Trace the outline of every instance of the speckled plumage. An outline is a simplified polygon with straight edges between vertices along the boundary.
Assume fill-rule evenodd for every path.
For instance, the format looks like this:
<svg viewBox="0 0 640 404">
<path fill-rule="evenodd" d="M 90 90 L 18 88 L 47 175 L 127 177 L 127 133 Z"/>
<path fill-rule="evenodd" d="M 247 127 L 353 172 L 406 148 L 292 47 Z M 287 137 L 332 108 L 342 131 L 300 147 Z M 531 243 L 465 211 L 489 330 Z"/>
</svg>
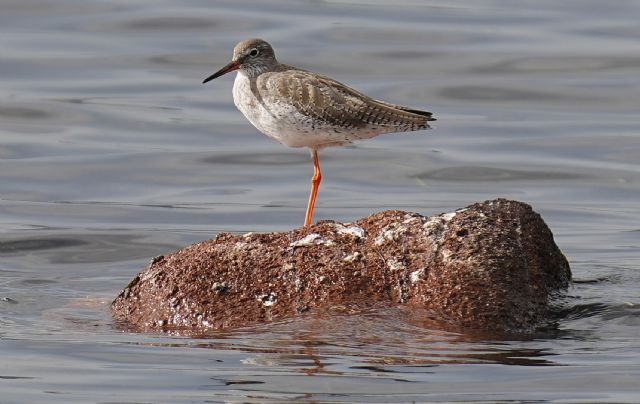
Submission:
<svg viewBox="0 0 640 404">
<path fill-rule="evenodd" d="M 263 39 L 249 39 L 239 43 L 235 46 L 231 62 L 214 74 L 204 80 L 205 83 L 231 71 L 238 70 L 233 89 L 234 104 L 258 130 L 290 147 L 307 147 L 311 150 L 315 170 L 305 224 L 309 224 L 321 175 L 316 151 L 325 147 L 344 145 L 356 140 L 367 139 L 386 133 L 416 131 L 430 128 L 428 122 L 435 120 L 429 112 L 376 100 L 326 76 L 279 63 L 271 46 Z"/>
<path fill-rule="evenodd" d="M 258 130 L 288 146 L 318 148 L 349 143 L 355 140 L 366 139 L 385 133 L 413 131 L 430 128 L 428 122 L 434 120 L 431 113 L 373 99 L 328 77 L 280 63 L 276 60 L 273 50 L 269 44 L 259 39 L 249 39 L 235 46 L 233 60 L 242 60 L 233 89 L 234 104 Z M 259 49 L 257 57 L 246 57 L 252 49 Z"/>
</svg>

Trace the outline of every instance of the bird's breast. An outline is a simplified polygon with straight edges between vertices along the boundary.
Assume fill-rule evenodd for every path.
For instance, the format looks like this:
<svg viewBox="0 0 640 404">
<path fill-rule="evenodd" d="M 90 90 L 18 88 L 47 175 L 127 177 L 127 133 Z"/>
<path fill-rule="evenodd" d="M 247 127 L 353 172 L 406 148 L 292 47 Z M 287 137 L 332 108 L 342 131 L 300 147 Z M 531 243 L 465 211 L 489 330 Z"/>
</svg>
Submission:
<svg viewBox="0 0 640 404">
<path fill-rule="evenodd" d="M 267 135 L 281 141 L 283 125 L 283 121 L 286 117 L 287 113 L 283 108 L 274 108 L 273 103 L 269 103 L 261 96 L 256 84 L 245 74 L 241 71 L 239 71 L 234 82 L 233 91 L 234 104 L 243 114 L 258 130 Z"/>
</svg>

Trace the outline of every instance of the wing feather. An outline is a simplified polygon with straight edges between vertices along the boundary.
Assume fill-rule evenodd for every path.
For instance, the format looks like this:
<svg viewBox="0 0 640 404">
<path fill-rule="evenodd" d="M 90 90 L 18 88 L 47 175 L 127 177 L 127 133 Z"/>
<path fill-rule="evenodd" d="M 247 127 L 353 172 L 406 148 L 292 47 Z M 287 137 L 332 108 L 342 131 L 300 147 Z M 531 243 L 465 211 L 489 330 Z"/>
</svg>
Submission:
<svg viewBox="0 0 640 404">
<path fill-rule="evenodd" d="M 287 103 L 300 113 L 310 117 L 317 124 L 333 126 L 348 130 L 362 128 L 377 129 L 381 132 L 409 131 L 429 128 L 428 121 L 435 120 L 429 112 L 392 104 L 386 102 L 373 99 L 330 78 L 314 74 L 304 70 L 289 68 L 287 70 L 264 73 L 259 76 L 257 85 L 262 97 L 272 103 L 279 102 Z"/>
</svg>

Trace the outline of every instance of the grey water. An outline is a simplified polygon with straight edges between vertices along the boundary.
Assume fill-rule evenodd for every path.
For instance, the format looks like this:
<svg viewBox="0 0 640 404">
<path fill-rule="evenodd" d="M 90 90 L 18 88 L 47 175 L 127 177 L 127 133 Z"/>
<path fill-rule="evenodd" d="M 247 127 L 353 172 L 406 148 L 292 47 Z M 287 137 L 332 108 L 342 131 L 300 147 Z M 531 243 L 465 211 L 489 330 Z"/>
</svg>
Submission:
<svg viewBox="0 0 640 404">
<path fill-rule="evenodd" d="M 427 402 L 640 403 L 640 24 L 640 1 L 400 1 L 328 0 L 324 1 L 0 0 L 0 403 Z M 475 335 L 440 330 L 405 308 L 382 308 L 323 316 L 307 315 L 284 322 L 210 334 L 200 338 L 122 332 L 110 321 L 109 303 L 150 258 L 224 232 L 279 231 L 302 225 L 312 167 L 307 150 L 289 149 L 258 133 L 232 105 L 232 74 L 203 86 L 200 82 L 227 62 L 236 41 L 257 35 L 272 42 L 280 61 L 329 75 L 375 97 L 433 111 L 438 119 L 432 131 L 389 135 L 320 153 L 324 176 L 314 219 L 353 220 L 383 209 L 401 209 L 429 215 L 450 211 L 482 200 L 503 197 L 529 202 L 545 219 L 570 262 L 575 281 L 554 313 L 555 325 L 530 336 Z"/>
</svg>

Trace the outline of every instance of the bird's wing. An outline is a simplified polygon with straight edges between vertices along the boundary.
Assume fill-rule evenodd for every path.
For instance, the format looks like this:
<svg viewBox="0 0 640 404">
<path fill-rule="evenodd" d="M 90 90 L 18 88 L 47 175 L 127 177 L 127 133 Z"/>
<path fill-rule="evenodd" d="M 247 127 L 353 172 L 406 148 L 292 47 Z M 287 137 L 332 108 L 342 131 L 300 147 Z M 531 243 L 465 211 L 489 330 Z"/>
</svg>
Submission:
<svg viewBox="0 0 640 404">
<path fill-rule="evenodd" d="M 298 69 L 287 70 L 264 73 L 259 76 L 256 84 L 261 96 L 269 99 L 270 103 L 281 102 L 289 104 L 302 114 L 309 116 L 321 123 L 339 126 L 348 129 L 353 129 L 373 126 L 387 129 L 391 131 L 401 131 L 416 130 L 429 128 L 428 121 L 433 120 L 431 113 L 391 104 L 373 99 L 330 78 L 314 74 L 310 72 Z"/>
<path fill-rule="evenodd" d="M 433 117 L 433 113 L 428 111 L 421 110 L 410 107 L 394 104 L 379 100 L 374 100 L 379 103 L 395 109 L 401 110 L 410 113 L 420 115 L 425 117 L 427 121 L 436 121 L 437 119 Z"/>
</svg>

